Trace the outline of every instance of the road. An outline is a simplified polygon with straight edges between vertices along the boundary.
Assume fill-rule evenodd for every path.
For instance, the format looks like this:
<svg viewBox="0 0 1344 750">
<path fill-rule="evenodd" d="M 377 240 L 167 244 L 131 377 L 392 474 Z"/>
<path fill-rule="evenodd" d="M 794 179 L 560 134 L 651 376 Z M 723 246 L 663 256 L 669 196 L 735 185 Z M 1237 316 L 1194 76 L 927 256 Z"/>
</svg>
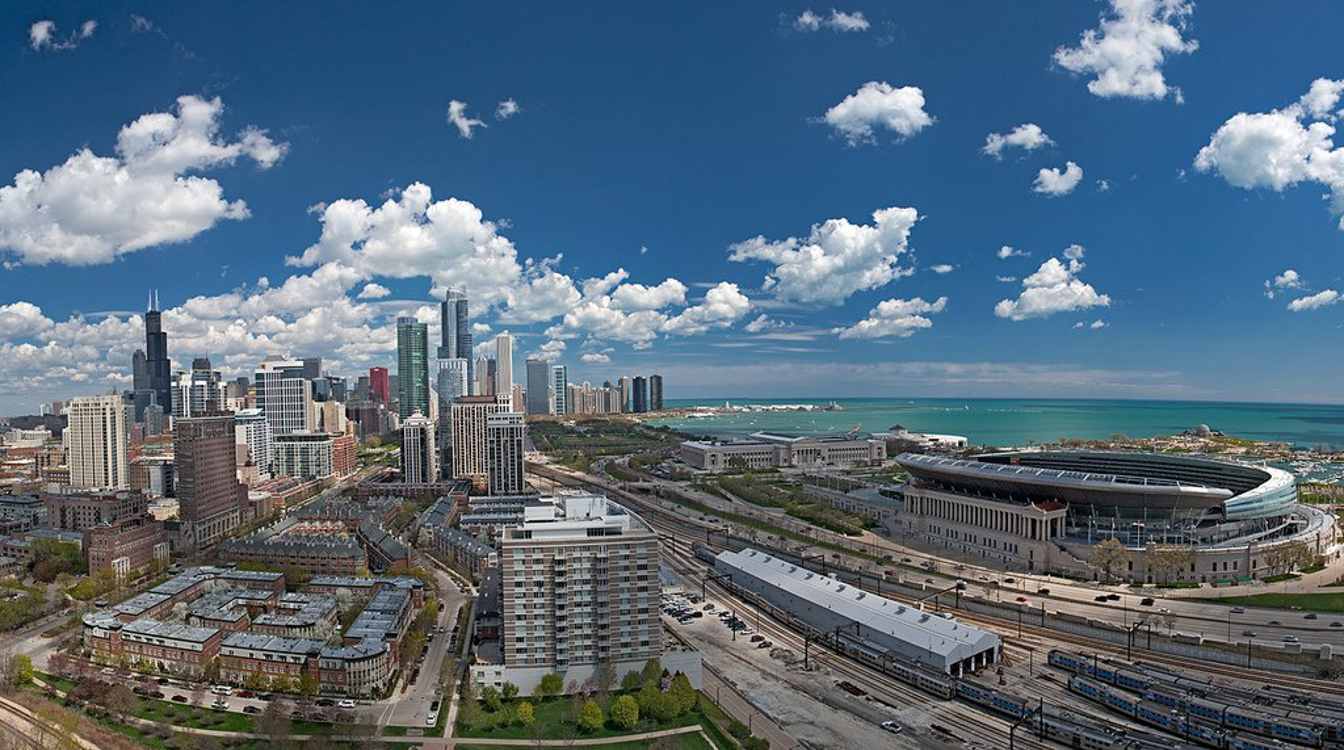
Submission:
<svg viewBox="0 0 1344 750">
<path fill-rule="evenodd" d="M 390 700 L 375 705 L 379 723 L 401 726 L 425 726 L 432 702 L 442 697 L 439 690 L 442 673 L 452 640 L 451 631 L 457 621 L 459 609 L 469 605 L 474 594 L 470 587 L 463 588 L 457 580 L 428 558 L 422 558 L 422 564 L 435 575 L 440 597 L 440 610 L 437 624 L 445 627 L 445 632 L 433 636 L 430 647 L 415 683 L 403 690 L 399 689 Z M 372 711 L 361 711 L 361 719 L 368 720 Z"/>
</svg>

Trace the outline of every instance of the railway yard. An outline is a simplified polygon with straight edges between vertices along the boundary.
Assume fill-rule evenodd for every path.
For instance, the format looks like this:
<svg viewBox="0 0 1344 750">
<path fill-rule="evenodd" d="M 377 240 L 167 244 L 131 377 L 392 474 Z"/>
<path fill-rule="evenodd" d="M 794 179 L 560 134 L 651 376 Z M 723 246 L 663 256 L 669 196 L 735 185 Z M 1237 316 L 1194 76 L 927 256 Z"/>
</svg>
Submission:
<svg viewBox="0 0 1344 750">
<path fill-rule="evenodd" d="M 804 747 L 881 746 L 951 748 L 1026 748 L 1068 746 L 1087 748 L 1171 748 L 1219 747 L 1237 750 L 1304 747 L 1344 748 L 1344 702 L 1318 697 L 1340 695 L 1340 683 L 1295 675 L 1256 671 L 1148 651 L 1134 652 L 1135 662 L 1126 662 L 1124 646 L 959 609 L 954 614 L 962 622 L 997 633 L 1003 642 L 1001 662 L 963 680 L 887 662 L 875 663 L 855 653 L 839 654 L 825 636 L 712 576 L 708 560 L 731 544 L 719 527 L 590 477 L 547 470 L 537 483 L 600 490 L 628 504 L 661 534 L 664 566 L 677 579 L 701 616 L 663 619 L 669 635 L 703 651 L 705 664 Z M 904 604 L 919 605 L 917 599 L 883 587 L 880 595 Z M 734 631 L 717 615 L 726 610 L 746 629 Z M 850 563 L 844 555 L 829 555 L 831 571 Z M 1127 686 L 1116 683 L 1117 675 L 1147 675 Z M 856 576 L 846 582 L 876 592 L 863 578 Z M 757 545 L 770 554 L 788 557 L 792 552 Z M 1095 666 L 1079 667 L 1090 658 Z"/>
</svg>

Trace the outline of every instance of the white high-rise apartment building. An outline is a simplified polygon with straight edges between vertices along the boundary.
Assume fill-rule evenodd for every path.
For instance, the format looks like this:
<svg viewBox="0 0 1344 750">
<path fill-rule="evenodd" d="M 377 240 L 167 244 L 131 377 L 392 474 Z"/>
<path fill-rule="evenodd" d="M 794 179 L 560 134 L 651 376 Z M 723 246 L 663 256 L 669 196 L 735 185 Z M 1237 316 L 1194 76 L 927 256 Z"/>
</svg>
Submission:
<svg viewBox="0 0 1344 750">
<path fill-rule="evenodd" d="M 487 430 L 489 417 L 510 411 L 509 399 L 501 399 L 495 396 L 476 395 L 459 398 L 452 404 L 450 417 L 453 464 L 453 478 L 469 479 L 482 488 L 488 484 Z"/>
<path fill-rule="evenodd" d="M 263 477 L 269 477 L 273 459 L 272 436 L 270 424 L 260 409 L 242 409 L 234 413 L 235 430 L 235 442 L 246 446 L 247 457 Z"/>
<path fill-rule="evenodd" d="M 128 442 L 126 406 L 121 396 L 113 395 L 74 398 L 68 405 L 68 424 L 65 431 L 71 486 L 82 488 L 119 489 L 129 487 L 127 451 Z"/>
<path fill-rule="evenodd" d="M 402 444 L 401 451 L 402 481 L 410 483 L 427 483 L 437 481 L 439 475 L 438 456 L 435 438 L 435 422 L 417 412 L 402 422 Z"/>
<path fill-rule="evenodd" d="M 284 435 L 275 435 L 273 442 L 273 473 L 278 476 L 287 476 L 305 479 L 316 479 L 331 476 L 334 472 L 334 461 L 332 436 L 325 433 L 317 433 L 300 431 Z"/>
<path fill-rule="evenodd" d="M 512 366 L 513 358 L 513 337 L 506 331 L 495 336 L 496 361 L 495 382 L 494 393 L 498 395 L 507 395 L 512 397 L 514 383 Z"/>
<path fill-rule="evenodd" d="M 524 465 L 526 428 L 524 414 L 516 412 L 505 412 L 487 416 L 487 452 L 488 486 L 490 495 L 517 495 L 526 491 Z"/>
<path fill-rule="evenodd" d="M 618 675 L 639 668 L 646 660 L 662 656 L 663 644 L 659 610 L 659 555 L 657 535 L 634 513 L 600 495 L 561 496 L 526 508 L 523 524 L 504 529 L 499 552 L 502 589 L 503 678 L 519 686 L 523 695 L 532 694 L 544 674 L 558 672 L 569 682 L 583 683 L 601 663 L 611 663 Z M 480 682 L 490 667 L 472 667 Z"/>
<path fill-rule="evenodd" d="M 304 364 L 301 360 L 263 361 L 254 372 L 254 384 L 256 395 L 256 403 L 270 423 L 273 435 L 277 436 L 317 429 L 311 407 L 312 399 L 310 381 L 303 377 Z"/>
<path fill-rule="evenodd" d="M 554 414 L 561 415 L 572 412 L 572 408 L 568 402 L 568 383 L 566 365 L 553 365 L 550 370 L 551 378 L 551 388 L 554 395 Z"/>
</svg>

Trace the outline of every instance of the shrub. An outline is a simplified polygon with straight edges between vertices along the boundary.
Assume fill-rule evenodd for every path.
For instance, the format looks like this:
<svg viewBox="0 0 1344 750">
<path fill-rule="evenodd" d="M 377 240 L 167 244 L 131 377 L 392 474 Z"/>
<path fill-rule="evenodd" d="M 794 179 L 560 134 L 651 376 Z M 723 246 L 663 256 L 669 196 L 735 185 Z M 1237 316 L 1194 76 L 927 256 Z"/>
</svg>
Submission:
<svg viewBox="0 0 1344 750">
<path fill-rule="evenodd" d="M 526 727 L 531 727 L 535 721 L 535 715 L 533 706 L 530 702 L 524 701 L 516 707 L 516 717 L 519 723 Z"/>
<path fill-rule="evenodd" d="M 604 718 L 600 706 L 594 701 L 590 699 L 584 702 L 579 714 L 578 721 L 579 725 L 584 729 L 591 732 L 595 732 L 601 729 L 604 722 Z"/>
<path fill-rule="evenodd" d="M 610 710 L 612 721 L 624 730 L 631 730 L 638 724 L 640 715 L 638 702 L 631 695 L 622 695 L 615 700 Z"/>
</svg>

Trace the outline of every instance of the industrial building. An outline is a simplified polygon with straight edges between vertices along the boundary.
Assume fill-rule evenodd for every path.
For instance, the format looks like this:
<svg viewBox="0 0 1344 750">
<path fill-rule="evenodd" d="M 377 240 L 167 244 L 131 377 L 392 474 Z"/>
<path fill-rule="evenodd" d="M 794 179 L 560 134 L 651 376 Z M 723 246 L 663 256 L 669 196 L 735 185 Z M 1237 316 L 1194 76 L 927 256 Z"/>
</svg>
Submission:
<svg viewBox="0 0 1344 750">
<path fill-rule="evenodd" d="M 885 441 L 850 434 L 838 435 L 799 435 L 758 432 L 751 434 L 750 439 L 726 441 L 686 441 L 681 444 L 680 457 L 684 462 L 697 469 L 713 472 L 729 469 L 751 469 L 834 466 L 842 467 L 880 463 L 886 458 Z"/>
<path fill-rule="evenodd" d="M 747 592 L 821 633 L 832 635 L 844 641 L 847 647 L 863 649 L 876 658 L 896 658 L 909 663 L 917 663 L 959 677 L 997 662 L 1003 645 L 997 635 L 943 615 L 927 612 L 863 590 L 748 547 L 740 552 L 724 551 L 715 558 L 714 570 L 726 578 L 734 589 Z"/>
</svg>

